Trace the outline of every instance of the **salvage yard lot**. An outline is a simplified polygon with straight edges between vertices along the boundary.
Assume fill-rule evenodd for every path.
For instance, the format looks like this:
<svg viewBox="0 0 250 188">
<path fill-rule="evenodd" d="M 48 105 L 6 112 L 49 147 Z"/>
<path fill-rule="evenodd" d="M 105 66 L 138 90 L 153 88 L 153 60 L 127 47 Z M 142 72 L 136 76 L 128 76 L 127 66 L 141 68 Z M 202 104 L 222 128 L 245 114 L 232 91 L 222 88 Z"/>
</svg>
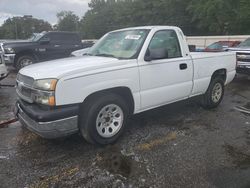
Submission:
<svg viewBox="0 0 250 188">
<path fill-rule="evenodd" d="M 225 97 L 221 105 L 216 109 L 209 111 L 203 109 L 197 104 L 195 99 L 170 105 L 134 116 L 131 120 L 125 133 L 115 145 L 104 147 L 96 147 L 85 142 L 81 136 L 77 135 L 62 139 L 52 140 L 45 140 L 22 128 L 18 121 L 4 128 L 0 128 L 0 187 L 226 187 L 240 187 L 245 188 L 250 187 L 250 116 L 236 111 L 234 107 L 247 105 L 250 101 L 250 80 L 245 77 L 237 77 L 232 84 L 226 87 Z M 0 121 L 14 117 L 11 112 L 16 98 L 15 88 L 10 86 L 15 84 L 15 74 L 11 73 L 7 79 L 0 83 L 6 86 L 0 87 Z"/>
</svg>

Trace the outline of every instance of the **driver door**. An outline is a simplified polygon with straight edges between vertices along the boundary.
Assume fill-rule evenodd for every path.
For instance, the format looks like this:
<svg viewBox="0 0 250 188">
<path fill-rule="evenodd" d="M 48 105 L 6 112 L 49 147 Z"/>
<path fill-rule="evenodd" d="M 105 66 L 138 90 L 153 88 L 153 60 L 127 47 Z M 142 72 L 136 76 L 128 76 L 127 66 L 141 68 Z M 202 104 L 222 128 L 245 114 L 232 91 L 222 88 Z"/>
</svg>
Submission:
<svg viewBox="0 0 250 188">
<path fill-rule="evenodd" d="M 160 30 L 155 33 L 148 47 L 147 53 L 151 50 L 163 49 L 167 51 L 167 57 L 163 59 L 153 59 L 145 61 L 146 57 L 144 60 L 139 61 L 139 66 L 141 89 L 141 109 L 144 110 L 159 106 L 186 98 L 188 97 L 191 92 L 193 83 L 192 81 L 193 75 L 193 70 L 192 61 L 190 56 L 183 57 L 180 46 L 178 38 L 174 30 Z"/>
</svg>

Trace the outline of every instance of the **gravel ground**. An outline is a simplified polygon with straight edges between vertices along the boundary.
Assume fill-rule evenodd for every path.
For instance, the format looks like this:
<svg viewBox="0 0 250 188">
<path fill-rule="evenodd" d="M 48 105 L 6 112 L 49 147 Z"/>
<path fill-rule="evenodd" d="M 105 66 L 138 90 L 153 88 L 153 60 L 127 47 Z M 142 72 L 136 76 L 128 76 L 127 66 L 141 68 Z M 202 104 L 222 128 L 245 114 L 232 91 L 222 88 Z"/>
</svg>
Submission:
<svg viewBox="0 0 250 188">
<path fill-rule="evenodd" d="M 13 123 L 6 127 L 0 129 L 0 187 L 115 187 L 200 187 L 250 188 L 250 116 L 234 110 L 235 106 L 245 106 L 250 104 L 250 80 L 245 77 L 238 77 L 226 89 L 224 100 L 217 109 L 209 111 L 202 109 L 197 103 L 195 99 L 177 103 L 153 110 L 134 116 L 131 120 L 125 133 L 114 146 L 98 147 L 86 143 L 80 135 L 73 135 L 67 138 L 55 140 L 45 140 L 22 128 L 19 122 Z M 3 80 L 0 84 L 9 85 L 0 88 L 0 121 L 12 118 L 12 108 L 16 99 L 15 88 L 10 86 L 15 84 L 15 74 L 11 73 L 7 79 Z"/>
</svg>

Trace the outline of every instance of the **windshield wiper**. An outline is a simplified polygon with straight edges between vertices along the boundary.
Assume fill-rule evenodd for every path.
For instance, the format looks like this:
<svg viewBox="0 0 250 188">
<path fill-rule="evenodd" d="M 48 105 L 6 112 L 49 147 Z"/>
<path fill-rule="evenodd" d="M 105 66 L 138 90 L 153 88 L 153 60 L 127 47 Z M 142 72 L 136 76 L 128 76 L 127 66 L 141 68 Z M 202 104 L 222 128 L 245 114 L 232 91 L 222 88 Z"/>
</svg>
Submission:
<svg viewBox="0 0 250 188">
<path fill-rule="evenodd" d="M 120 59 L 115 56 L 111 54 L 96 54 L 95 56 L 109 57 L 114 57 L 112 58 Z"/>
</svg>

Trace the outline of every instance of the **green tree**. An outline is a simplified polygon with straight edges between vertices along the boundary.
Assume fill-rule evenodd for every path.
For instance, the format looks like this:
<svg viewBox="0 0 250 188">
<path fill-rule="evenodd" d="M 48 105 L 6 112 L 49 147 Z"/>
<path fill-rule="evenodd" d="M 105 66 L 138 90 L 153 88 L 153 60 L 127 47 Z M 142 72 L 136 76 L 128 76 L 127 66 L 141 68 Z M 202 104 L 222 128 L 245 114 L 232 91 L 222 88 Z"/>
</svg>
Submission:
<svg viewBox="0 0 250 188">
<path fill-rule="evenodd" d="M 186 7 L 191 0 L 153 0 L 155 1 L 145 0 L 92 0 L 89 4 L 90 9 L 85 15 L 81 21 L 81 31 L 84 37 L 93 38 L 98 38 L 108 31 L 125 27 L 129 27 L 143 25 L 176 25 L 181 27 L 189 33 L 191 28 L 189 20 L 191 19 L 191 15 L 186 11 Z"/>
<path fill-rule="evenodd" d="M 193 15 L 192 20 L 197 26 L 199 28 L 207 31 L 208 34 L 235 34 L 238 29 L 239 13 L 239 9 L 240 1 L 230 0 L 192 0 L 188 7 L 189 12 Z"/>
<path fill-rule="evenodd" d="M 25 39 L 31 36 L 33 32 L 34 33 L 38 33 L 44 31 L 52 30 L 52 29 L 51 25 L 47 22 L 43 20 L 37 19 L 30 16 L 26 16 L 22 17 L 15 17 L 7 19 L 4 23 L 0 28 L 0 38 L 5 39 Z"/>
<path fill-rule="evenodd" d="M 79 17 L 76 15 L 71 11 L 62 11 L 58 13 L 57 14 L 58 22 L 55 28 L 56 30 L 63 31 L 77 31 L 79 30 L 79 26 L 80 22 L 79 21 Z"/>
</svg>

